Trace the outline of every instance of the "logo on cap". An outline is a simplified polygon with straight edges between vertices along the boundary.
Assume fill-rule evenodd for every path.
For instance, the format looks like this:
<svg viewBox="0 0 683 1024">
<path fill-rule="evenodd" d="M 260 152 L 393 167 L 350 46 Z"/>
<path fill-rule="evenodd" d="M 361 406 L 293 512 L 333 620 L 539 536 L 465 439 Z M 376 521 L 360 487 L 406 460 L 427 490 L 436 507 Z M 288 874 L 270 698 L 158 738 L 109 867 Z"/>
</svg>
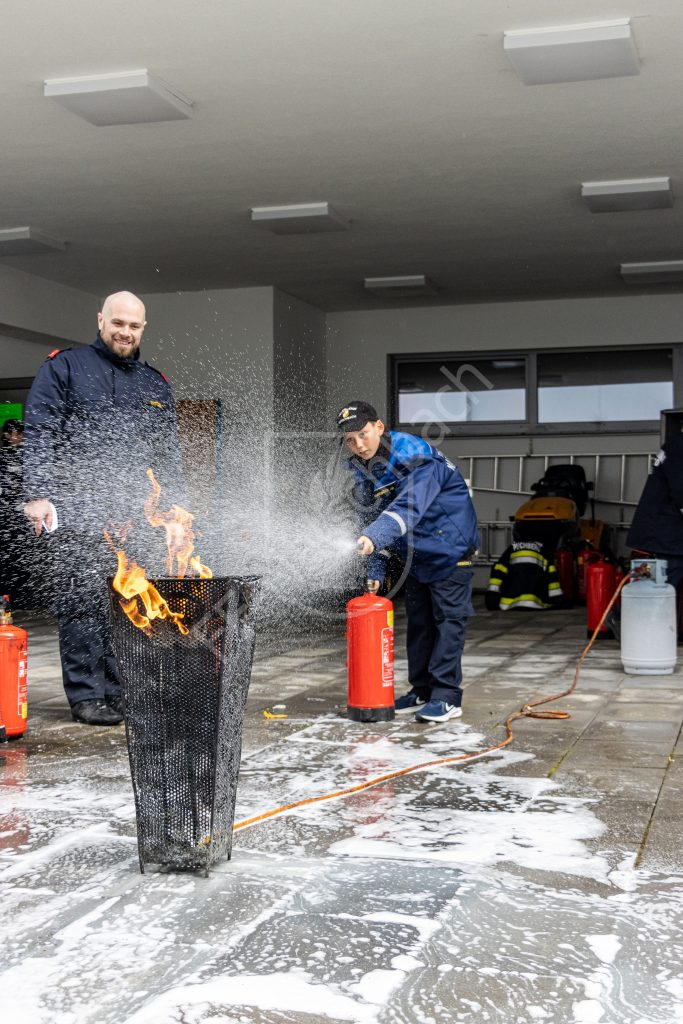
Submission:
<svg viewBox="0 0 683 1024">
<path fill-rule="evenodd" d="M 344 408 L 341 412 L 340 416 L 341 416 L 342 419 L 347 419 L 350 415 L 350 411 L 348 408 Z"/>
</svg>

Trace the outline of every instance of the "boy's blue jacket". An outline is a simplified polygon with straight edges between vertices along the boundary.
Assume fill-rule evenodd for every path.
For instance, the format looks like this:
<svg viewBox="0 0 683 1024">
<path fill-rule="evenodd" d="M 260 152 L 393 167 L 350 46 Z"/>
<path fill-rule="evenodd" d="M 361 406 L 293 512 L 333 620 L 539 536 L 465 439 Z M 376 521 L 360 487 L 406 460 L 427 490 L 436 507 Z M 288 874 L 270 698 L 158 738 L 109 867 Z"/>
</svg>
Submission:
<svg viewBox="0 0 683 1024">
<path fill-rule="evenodd" d="M 391 431 L 383 440 L 375 457 L 367 463 L 353 457 L 348 461 L 356 476 L 355 497 L 362 509 L 363 533 L 374 543 L 375 551 L 369 560 L 367 578 L 384 580 L 386 552 L 396 553 L 404 562 L 411 576 L 425 583 L 447 578 L 460 561 L 470 558 L 479 546 L 476 514 L 465 481 L 457 468 L 438 450 L 422 439 L 412 435 Z"/>
</svg>

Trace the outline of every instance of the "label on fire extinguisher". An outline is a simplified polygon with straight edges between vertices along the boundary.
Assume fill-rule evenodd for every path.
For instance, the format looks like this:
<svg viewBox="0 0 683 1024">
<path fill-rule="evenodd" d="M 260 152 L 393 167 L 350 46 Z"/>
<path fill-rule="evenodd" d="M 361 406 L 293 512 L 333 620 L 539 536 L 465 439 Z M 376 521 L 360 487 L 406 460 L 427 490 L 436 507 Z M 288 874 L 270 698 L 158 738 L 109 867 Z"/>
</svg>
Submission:
<svg viewBox="0 0 683 1024">
<path fill-rule="evenodd" d="M 387 611 L 387 624 L 390 628 L 394 626 L 394 613 L 393 609 Z"/>
<path fill-rule="evenodd" d="M 394 639 L 393 628 L 387 627 L 382 630 L 382 683 L 383 687 L 393 687 L 394 683 Z"/>
<path fill-rule="evenodd" d="M 23 719 L 27 719 L 28 714 L 27 691 L 27 661 L 25 653 L 20 653 L 18 661 L 18 715 Z"/>
</svg>

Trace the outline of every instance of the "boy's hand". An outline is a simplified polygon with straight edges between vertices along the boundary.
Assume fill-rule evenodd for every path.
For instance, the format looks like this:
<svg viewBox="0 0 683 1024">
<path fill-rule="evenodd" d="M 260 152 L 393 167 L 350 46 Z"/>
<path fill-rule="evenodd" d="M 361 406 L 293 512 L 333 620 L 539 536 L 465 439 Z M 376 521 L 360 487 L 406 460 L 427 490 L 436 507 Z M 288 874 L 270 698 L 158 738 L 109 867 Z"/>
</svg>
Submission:
<svg viewBox="0 0 683 1024">
<path fill-rule="evenodd" d="M 368 593 L 378 593 L 381 584 L 379 580 L 369 579 L 366 582 L 366 589 Z"/>
<path fill-rule="evenodd" d="M 369 556 L 374 552 L 375 548 L 373 542 L 368 537 L 364 536 L 359 537 L 356 543 L 358 552 L 362 556 Z"/>
</svg>

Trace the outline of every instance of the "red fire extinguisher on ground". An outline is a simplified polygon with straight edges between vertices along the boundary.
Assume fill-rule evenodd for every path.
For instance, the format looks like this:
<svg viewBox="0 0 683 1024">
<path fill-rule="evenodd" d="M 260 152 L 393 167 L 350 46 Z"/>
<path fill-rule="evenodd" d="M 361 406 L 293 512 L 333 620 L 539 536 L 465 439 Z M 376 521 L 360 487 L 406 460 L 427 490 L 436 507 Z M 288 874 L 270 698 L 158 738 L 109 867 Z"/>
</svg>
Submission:
<svg viewBox="0 0 683 1024">
<path fill-rule="evenodd" d="M 6 595 L 0 597 L 0 741 L 23 735 L 26 730 L 28 709 L 27 698 L 27 633 L 23 629 L 13 626 L 9 599 Z"/>
<path fill-rule="evenodd" d="M 587 569 L 590 564 L 603 558 L 599 551 L 592 549 L 585 549 L 577 555 L 577 590 L 576 594 L 577 600 L 581 603 L 586 602 L 587 594 Z"/>
<path fill-rule="evenodd" d="M 348 695 L 347 714 L 351 720 L 363 722 L 375 722 L 392 720 L 395 716 L 394 709 L 394 613 L 392 601 L 374 594 L 368 593 L 348 601 L 347 608 Z"/>
<path fill-rule="evenodd" d="M 565 598 L 569 601 L 574 601 L 574 555 L 571 549 L 567 548 L 557 548 L 555 552 L 555 563 L 560 587 Z"/>
<path fill-rule="evenodd" d="M 616 588 L 616 568 L 614 564 L 602 560 L 589 563 L 586 570 L 587 637 L 591 637 L 613 595 Z M 610 639 L 614 637 L 613 631 L 603 624 L 600 628 L 597 638 Z"/>
</svg>

